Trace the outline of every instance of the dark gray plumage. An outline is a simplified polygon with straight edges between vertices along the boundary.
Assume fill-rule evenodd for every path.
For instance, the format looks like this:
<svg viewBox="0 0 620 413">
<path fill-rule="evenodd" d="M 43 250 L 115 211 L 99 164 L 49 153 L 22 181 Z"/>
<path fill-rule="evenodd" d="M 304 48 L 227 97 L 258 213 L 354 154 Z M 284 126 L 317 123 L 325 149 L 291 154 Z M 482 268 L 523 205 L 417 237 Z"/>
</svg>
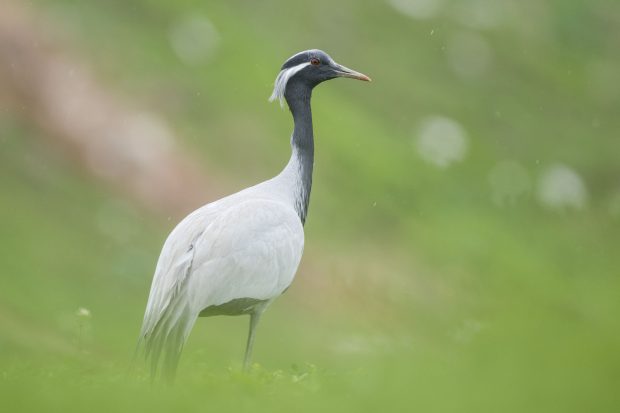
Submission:
<svg viewBox="0 0 620 413">
<path fill-rule="evenodd" d="M 347 77 L 361 80 L 370 81 L 369 77 L 338 64 L 326 53 L 320 50 L 315 49 L 298 53 L 287 60 L 282 66 L 270 100 L 281 99 L 286 101 L 292 113 L 294 121 L 294 129 L 291 140 L 293 151 L 299 158 L 301 181 L 300 192 L 297 197 L 296 209 L 302 222 L 306 221 L 312 183 L 312 177 L 314 158 L 314 144 L 311 106 L 310 102 L 313 89 L 322 82 L 339 77 Z M 277 84 L 280 79 L 284 79 L 284 85 Z M 289 78 L 288 73 L 293 73 Z"/>
</svg>

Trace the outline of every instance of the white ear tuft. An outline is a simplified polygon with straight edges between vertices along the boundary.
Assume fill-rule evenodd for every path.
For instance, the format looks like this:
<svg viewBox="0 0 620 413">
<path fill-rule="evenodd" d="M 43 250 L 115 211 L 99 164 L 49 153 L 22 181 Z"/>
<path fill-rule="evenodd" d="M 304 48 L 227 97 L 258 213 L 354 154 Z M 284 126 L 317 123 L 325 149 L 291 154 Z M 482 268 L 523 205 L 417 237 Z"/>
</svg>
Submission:
<svg viewBox="0 0 620 413">
<path fill-rule="evenodd" d="M 284 96 L 287 84 L 290 78 L 305 67 L 309 65 L 309 61 L 301 64 L 282 70 L 278 75 L 274 83 L 274 88 L 272 94 L 269 99 L 270 103 L 279 98 L 281 108 L 282 107 L 283 109 L 285 100 Z"/>
</svg>

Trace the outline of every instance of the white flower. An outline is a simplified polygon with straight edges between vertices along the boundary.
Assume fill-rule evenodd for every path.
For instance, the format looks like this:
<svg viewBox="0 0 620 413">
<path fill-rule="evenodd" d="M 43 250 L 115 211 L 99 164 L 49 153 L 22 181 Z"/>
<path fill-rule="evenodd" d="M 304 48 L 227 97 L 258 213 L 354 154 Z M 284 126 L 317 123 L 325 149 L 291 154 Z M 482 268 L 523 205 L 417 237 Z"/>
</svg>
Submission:
<svg viewBox="0 0 620 413">
<path fill-rule="evenodd" d="M 81 307 L 79 308 L 78 308 L 75 314 L 79 317 L 82 317 L 87 318 L 91 317 L 91 312 L 87 308 Z"/>
</svg>

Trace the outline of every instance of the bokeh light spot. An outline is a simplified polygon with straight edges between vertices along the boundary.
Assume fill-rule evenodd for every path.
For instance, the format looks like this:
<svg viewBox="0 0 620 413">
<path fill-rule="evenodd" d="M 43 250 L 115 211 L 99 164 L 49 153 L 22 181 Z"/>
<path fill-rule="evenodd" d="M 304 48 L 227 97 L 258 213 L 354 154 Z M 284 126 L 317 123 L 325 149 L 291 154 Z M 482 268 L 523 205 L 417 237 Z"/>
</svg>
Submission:
<svg viewBox="0 0 620 413">
<path fill-rule="evenodd" d="M 417 139 L 415 143 L 418 152 L 423 159 L 439 167 L 444 168 L 455 162 L 460 161 L 466 156 L 468 144 L 466 134 L 462 126 L 454 120 L 443 116 L 432 116 L 423 120 L 417 131 Z"/>
<path fill-rule="evenodd" d="M 206 17 L 192 14 L 182 18 L 171 26 L 169 33 L 169 40 L 174 51 L 181 61 L 188 65 L 195 65 L 204 63 L 213 55 L 219 44 L 220 38 L 219 34 L 213 24 Z"/>
<path fill-rule="evenodd" d="M 527 194 L 531 189 L 531 180 L 528 171 L 518 162 L 509 160 L 500 162 L 495 165 L 490 172 L 488 178 L 491 186 L 493 202 L 498 206 L 511 205 L 515 204 L 519 197 Z"/>
<path fill-rule="evenodd" d="M 620 190 L 619 190 L 612 194 L 610 201 L 609 199 L 608 209 L 609 213 L 612 217 L 616 219 L 620 218 Z"/>
<path fill-rule="evenodd" d="M 446 56 L 453 71 L 459 76 L 465 78 L 477 78 L 487 73 L 492 61 L 492 51 L 486 39 L 481 35 L 471 32 L 461 32 L 449 37 L 446 52 Z"/>
<path fill-rule="evenodd" d="M 443 5 L 443 0 L 389 0 L 389 4 L 396 10 L 401 13 L 415 19 L 427 19 L 435 16 L 441 9 Z"/>
<path fill-rule="evenodd" d="M 511 12 L 514 8 L 510 1 L 506 0 L 499 2 L 491 0 L 469 0 L 454 2 L 454 18 L 460 23 L 468 27 L 475 29 L 493 29 L 505 23 L 507 13 Z"/>
<path fill-rule="evenodd" d="M 562 164 L 556 164 L 549 167 L 545 170 L 540 178 L 538 185 L 538 200 L 546 207 L 553 210 L 576 209 L 582 209 L 586 207 L 588 200 L 588 193 L 584 182 L 580 175 L 571 168 Z"/>
</svg>

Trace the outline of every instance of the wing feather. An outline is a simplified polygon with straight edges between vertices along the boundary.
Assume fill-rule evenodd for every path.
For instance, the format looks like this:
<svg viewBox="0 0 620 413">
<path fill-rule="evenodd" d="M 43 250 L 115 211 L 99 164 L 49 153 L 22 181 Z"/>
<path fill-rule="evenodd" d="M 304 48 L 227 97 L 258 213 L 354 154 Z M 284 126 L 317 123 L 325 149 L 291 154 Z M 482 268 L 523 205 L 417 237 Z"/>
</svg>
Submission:
<svg viewBox="0 0 620 413">
<path fill-rule="evenodd" d="M 223 202 L 208 205 L 192 213 L 173 230 L 164 244 L 156 269 L 144 318 L 140 339 L 144 343 L 147 357 L 151 359 L 151 374 L 156 374 L 160 358 L 164 354 L 163 366 L 165 375 L 173 376 L 184 344 L 200 312 L 209 306 L 222 304 L 238 298 L 250 298 L 268 300 L 280 295 L 291 283 L 300 260 L 303 247 L 303 227 L 294 209 L 282 203 L 264 199 L 235 200 L 238 202 Z"/>
</svg>

